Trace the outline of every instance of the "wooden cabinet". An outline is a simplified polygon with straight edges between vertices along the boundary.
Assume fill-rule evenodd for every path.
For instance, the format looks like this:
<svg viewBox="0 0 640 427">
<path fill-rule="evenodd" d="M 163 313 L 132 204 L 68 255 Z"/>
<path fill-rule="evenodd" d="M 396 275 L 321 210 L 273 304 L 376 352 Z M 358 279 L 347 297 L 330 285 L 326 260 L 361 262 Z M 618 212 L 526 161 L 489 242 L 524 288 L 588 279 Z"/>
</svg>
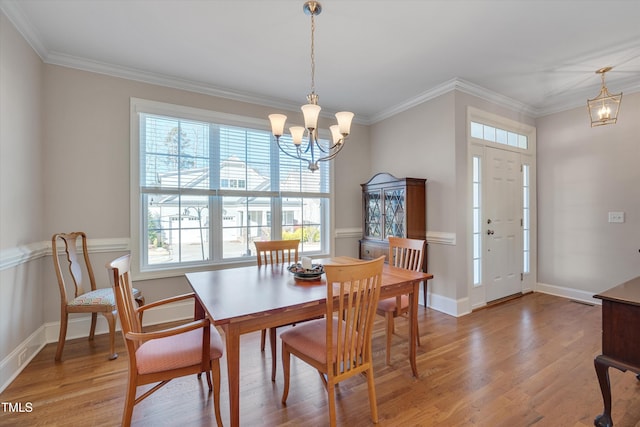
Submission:
<svg viewBox="0 0 640 427">
<path fill-rule="evenodd" d="M 379 173 L 373 177 L 366 183 L 362 184 L 363 210 L 363 222 L 364 228 L 363 237 L 360 241 L 360 248 L 359 255 L 361 259 L 373 259 L 379 256 L 388 254 L 388 237 L 391 236 L 426 240 L 426 179 L 410 178 L 398 178 L 386 173 Z M 425 272 L 427 257 L 425 256 Z"/>
</svg>

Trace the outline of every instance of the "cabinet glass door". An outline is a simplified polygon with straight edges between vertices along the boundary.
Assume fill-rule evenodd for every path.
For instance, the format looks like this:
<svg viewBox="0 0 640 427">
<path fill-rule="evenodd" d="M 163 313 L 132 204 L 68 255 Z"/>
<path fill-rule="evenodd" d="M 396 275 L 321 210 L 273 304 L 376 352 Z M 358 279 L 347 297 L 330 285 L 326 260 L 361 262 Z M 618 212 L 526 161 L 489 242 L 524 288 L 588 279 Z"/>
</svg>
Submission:
<svg viewBox="0 0 640 427">
<path fill-rule="evenodd" d="M 395 189 L 384 190 L 384 211 L 385 217 L 384 238 L 391 236 L 405 238 L 405 192 L 404 188 L 397 188 Z"/>
<path fill-rule="evenodd" d="M 382 232 L 382 202 L 380 194 L 380 191 L 365 192 L 365 207 L 366 211 L 365 216 L 365 235 L 374 238 L 381 238 Z"/>
</svg>

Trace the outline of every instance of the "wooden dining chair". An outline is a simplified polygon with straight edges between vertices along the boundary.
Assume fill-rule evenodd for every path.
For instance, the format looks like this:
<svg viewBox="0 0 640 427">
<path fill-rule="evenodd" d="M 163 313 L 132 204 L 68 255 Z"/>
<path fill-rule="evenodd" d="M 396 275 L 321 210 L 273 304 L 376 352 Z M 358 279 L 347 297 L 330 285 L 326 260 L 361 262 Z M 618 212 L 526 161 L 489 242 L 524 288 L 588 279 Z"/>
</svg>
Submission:
<svg viewBox="0 0 640 427">
<path fill-rule="evenodd" d="M 389 237 L 389 264 L 396 267 L 418 272 L 422 271 L 426 244 L 425 240 L 412 239 L 393 237 Z M 394 319 L 409 312 L 409 295 L 402 295 L 396 297 L 388 298 L 381 300 L 378 304 L 377 313 L 385 317 L 386 327 L 386 364 L 390 365 L 391 338 L 394 332 Z M 417 344 L 420 346 L 419 333 L 416 333 Z"/>
<path fill-rule="evenodd" d="M 87 235 L 83 232 L 72 232 L 70 233 L 57 233 L 52 236 L 52 257 L 60 292 L 61 302 L 61 317 L 58 344 L 55 357 L 55 361 L 60 361 L 65 344 L 69 313 L 92 313 L 89 340 L 94 340 L 98 312 L 104 316 L 108 324 L 110 339 L 110 347 L 109 360 L 119 357 L 115 351 L 116 304 L 112 288 L 97 288 L 95 279 L 87 248 Z M 64 245 L 63 250 L 69 272 L 63 271 L 63 265 L 60 259 L 59 246 L 62 241 Z M 139 290 L 133 289 L 134 297 L 138 305 L 143 305 L 145 300 Z M 68 296 L 67 291 L 71 290 L 73 284 L 73 297 Z M 78 246 L 81 242 L 81 257 L 78 252 Z M 88 288 L 86 288 L 85 276 L 89 279 Z"/>
<path fill-rule="evenodd" d="M 263 265 L 282 264 L 291 264 L 298 263 L 299 257 L 299 251 L 300 239 L 293 240 L 255 241 L 257 261 L 258 268 Z M 269 328 L 269 334 L 272 359 L 272 381 L 275 381 L 276 369 L 276 328 Z M 267 329 L 261 330 L 261 338 L 260 348 L 263 352 L 265 348 L 266 335 Z"/>
<path fill-rule="evenodd" d="M 198 319 L 178 326 L 151 332 L 143 332 L 139 312 L 166 304 L 192 299 L 195 301 L 195 295 L 191 293 L 168 298 L 137 307 L 133 300 L 130 272 L 130 255 L 124 255 L 107 264 L 115 296 L 124 339 L 129 357 L 128 382 L 122 419 L 122 426 L 130 427 L 134 406 L 175 378 L 195 374 L 200 378 L 201 373 L 205 373 L 210 393 L 213 389 L 214 408 L 217 425 L 222 426 L 220 407 L 220 366 L 219 361 L 223 353 L 223 343 L 220 335 L 216 328 L 212 326 L 209 318 Z M 137 387 L 154 383 L 155 385 L 136 398 Z"/>
<path fill-rule="evenodd" d="M 380 293 L 383 267 L 385 256 L 371 261 L 363 261 L 353 264 L 345 264 L 325 265 L 327 296 L 326 313 L 324 318 L 310 321 L 281 333 L 284 380 L 282 403 L 285 404 L 288 396 L 290 379 L 290 354 L 294 355 L 317 369 L 328 393 L 330 426 L 336 426 L 335 384 L 358 374 L 364 374 L 367 379 L 371 418 L 374 423 L 378 422 L 377 407 L 373 369 L 371 340 L 373 325 Z"/>
</svg>

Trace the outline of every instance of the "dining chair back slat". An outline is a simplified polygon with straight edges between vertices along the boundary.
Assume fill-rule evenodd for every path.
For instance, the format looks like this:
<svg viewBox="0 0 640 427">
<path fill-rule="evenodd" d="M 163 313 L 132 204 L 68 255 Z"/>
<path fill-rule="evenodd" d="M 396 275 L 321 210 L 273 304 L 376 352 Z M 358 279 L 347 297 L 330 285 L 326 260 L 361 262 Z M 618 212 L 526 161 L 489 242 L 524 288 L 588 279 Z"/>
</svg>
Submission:
<svg viewBox="0 0 640 427">
<path fill-rule="evenodd" d="M 278 240 L 274 241 L 254 241 L 257 253 L 257 266 L 273 264 L 297 263 L 299 258 L 299 248 L 300 240 Z"/>
</svg>

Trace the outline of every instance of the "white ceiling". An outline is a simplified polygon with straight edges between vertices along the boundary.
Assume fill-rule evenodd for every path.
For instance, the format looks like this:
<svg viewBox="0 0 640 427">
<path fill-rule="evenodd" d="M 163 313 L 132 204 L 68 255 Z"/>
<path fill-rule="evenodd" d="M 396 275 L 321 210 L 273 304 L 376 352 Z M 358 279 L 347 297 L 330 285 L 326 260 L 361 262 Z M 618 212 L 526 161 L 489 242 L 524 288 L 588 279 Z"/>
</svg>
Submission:
<svg viewBox="0 0 640 427">
<path fill-rule="evenodd" d="M 584 104 L 599 92 L 600 79 L 593 71 L 605 66 L 615 66 L 605 79 L 611 93 L 640 91 L 640 0 L 491 0 L 384 0 L 321 0 L 323 11 L 316 19 L 316 90 L 320 97 L 319 104 L 327 111 L 352 110 L 360 123 L 372 123 L 455 87 L 537 117 Z M 297 108 L 310 90 L 310 18 L 302 12 L 303 0 L 0 0 L 0 7 L 45 62 L 114 75 L 283 108 Z"/>
</svg>

